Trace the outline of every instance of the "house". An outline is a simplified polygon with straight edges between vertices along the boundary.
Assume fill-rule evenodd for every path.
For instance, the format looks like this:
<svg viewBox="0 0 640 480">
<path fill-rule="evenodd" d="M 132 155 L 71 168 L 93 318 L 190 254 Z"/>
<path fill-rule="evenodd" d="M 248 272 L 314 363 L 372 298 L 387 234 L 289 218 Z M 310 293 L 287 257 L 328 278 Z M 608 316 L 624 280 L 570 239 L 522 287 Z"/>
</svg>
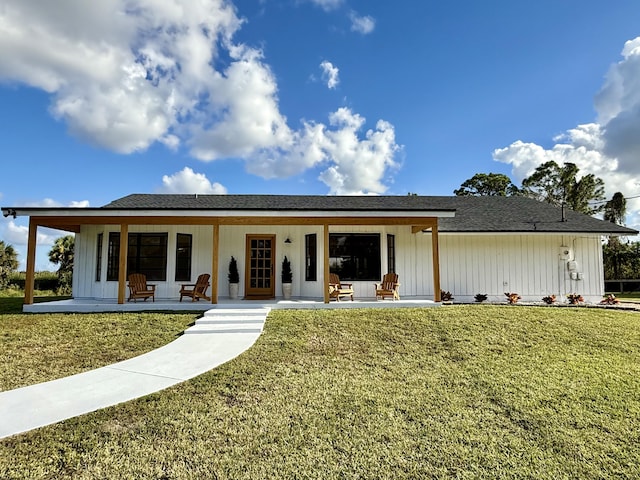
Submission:
<svg viewBox="0 0 640 480">
<path fill-rule="evenodd" d="M 127 272 L 144 273 L 156 287 L 156 299 L 177 299 L 181 284 L 191 282 L 201 273 L 211 273 L 211 303 L 227 296 L 227 267 L 233 255 L 241 272 L 240 297 L 247 300 L 281 297 L 280 267 L 285 256 L 292 262 L 294 297 L 329 301 L 328 273 L 337 273 L 343 281 L 352 282 L 356 298 L 374 298 L 374 284 L 387 272 L 399 273 L 401 297 L 430 298 L 439 302 L 441 290 L 450 291 L 458 301 L 472 301 L 476 293 L 488 294 L 490 301 L 505 301 L 504 292 L 518 292 L 524 301 L 540 301 L 543 296 L 554 294 L 561 298 L 570 293 L 579 293 L 589 302 L 599 301 L 604 293 L 602 236 L 635 236 L 638 231 L 522 197 L 372 196 L 205 195 L 132 194 L 98 208 L 42 208 L 2 207 L 4 216 L 29 216 L 29 229 L 25 304 L 32 303 L 37 228 L 46 226 L 76 234 L 73 297 L 77 299 L 112 299 L 125 304 Z"/>
</svg>

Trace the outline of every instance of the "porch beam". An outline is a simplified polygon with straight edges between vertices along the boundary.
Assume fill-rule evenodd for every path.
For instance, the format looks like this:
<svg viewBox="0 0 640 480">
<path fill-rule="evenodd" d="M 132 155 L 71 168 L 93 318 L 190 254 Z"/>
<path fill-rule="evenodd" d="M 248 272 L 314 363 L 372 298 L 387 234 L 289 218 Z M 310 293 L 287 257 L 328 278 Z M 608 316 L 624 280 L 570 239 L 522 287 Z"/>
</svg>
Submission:
<svg viewBox="0 0 640 480">
<path fill-rule="evenodd" d="M 38 224 L 30 217 L 29 223 L 26 268 L 25 288 L 24 305 L 30 305 L 34 303 L 34 293 L 35 271 L 36 244 L 37 242 L 37 232 Z"/>
<path fill-rule="evenodd" d="M 413 225 L 411 228 L 412 234 L 416 234 L 432 228 L 434 224 L 437 224 L 437 222 L 434 218 L 434 221 L 429 223 L 428 225 Z"/>
<path fill-rule="evenodd" d="M 124 304 L 125 299 L 126 279 L 127 258 L 128 252 L 128 224 L 120 224 L 120 236 L 119 259 L 118 289 L 118 304 Z"/>
<path fill-rule="evenodd" d="M 440 271 L 439 256 L 439 240 L 437 219 L 431 230 L 432 250 L 432 263 L 433 273 L 434 295 L 434 299 L 437 303 L 441 301 Z"/>
<path fill-rule="evenodd" d="M 218 304 L 218 289 L 219 281 L 218 283 L 219 260 L 219 224 L 214 224 L 212 228 L 213 230 L 212 235 L 213 239 L 212 252 L 212 273 L 211 286 L 212 290 L 211 295 L 211 304 Z"/>
<path fill-rule="evenodd" d="M 284 216 L 219 217 L 215 216 L 133 216 L 126 217 L 127 225 L 230 225 L 249 226 L 264 225 L 277 226 L 290 225 L 315 226 L 328 224 L 349 226 L 372 225 L 397 226 L 408 225 L 430 228 L 437 221 L 437 217 L 387 216 L 364 217 L 350 216 L 328 216 L 316 217 L 294 216 L 290 217 Z M 74 232 L 79 232 L 80 225 L 122 225 L 123 216 L 89 216 L 67 217 L 41 217 L 31 217 L 41 226 Z"/>
</svg>

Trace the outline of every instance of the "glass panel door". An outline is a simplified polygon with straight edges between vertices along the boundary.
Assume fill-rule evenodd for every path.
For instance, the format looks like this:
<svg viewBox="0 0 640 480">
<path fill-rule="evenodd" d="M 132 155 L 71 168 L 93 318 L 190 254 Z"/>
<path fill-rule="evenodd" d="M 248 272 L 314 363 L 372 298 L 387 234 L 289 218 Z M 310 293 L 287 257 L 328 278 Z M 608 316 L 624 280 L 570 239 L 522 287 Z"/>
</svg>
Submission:
<svg viewBox="0 0 640 480">
<path fill-rule="evenodd" d="M 275 294 L 274 275 L 275 239 L 275 235 L 247 235 L 247 246 L 246 257 L 248 260 L 246 263 L 247 267 L 245 291 L 247 298 L 274 298 Z"/>
</svg>

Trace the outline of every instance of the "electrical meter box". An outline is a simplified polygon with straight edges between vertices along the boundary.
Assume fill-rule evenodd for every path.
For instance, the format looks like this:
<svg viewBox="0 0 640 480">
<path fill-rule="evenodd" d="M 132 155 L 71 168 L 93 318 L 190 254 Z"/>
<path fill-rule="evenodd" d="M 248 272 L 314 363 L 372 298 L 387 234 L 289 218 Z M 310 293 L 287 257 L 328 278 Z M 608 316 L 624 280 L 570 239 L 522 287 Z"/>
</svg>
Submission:
<svg viewBox="0 0 640 480">
<path fill-rule="evenodd" d="M 572 251 L 570 247 L 562 246 L 560 247 L 559 248 L 559 255 L 561 259 L 565 260 L 569 260 L 572 256 Z"/>
</svg>

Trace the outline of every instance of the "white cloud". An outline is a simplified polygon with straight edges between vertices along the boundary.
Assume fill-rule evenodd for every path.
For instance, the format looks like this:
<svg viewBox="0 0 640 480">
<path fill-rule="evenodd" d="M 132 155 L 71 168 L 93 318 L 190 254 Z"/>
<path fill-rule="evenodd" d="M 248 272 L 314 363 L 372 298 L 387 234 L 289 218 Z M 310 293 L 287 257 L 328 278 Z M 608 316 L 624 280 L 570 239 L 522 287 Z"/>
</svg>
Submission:
<svg viewBox="0 0 640 480">
<path fill-rule="evenodd" d="M 552 160 L 559 164 L 568 162 L 575 163 L 583 174 L 592 173 L 605 181 L 606 194 L 609 198 L 618 190 L 628 197 L 640 195 L 640 183 L 637 179 L 640 172 L 640 92 L 640 37 L 625 43 L 622 53 L 623 59 L 611 67 L 606 77 L 605 83 L 595 99 L 597 122 L 580 125 L 553 139 L 556 143 L 550 148 L 545 148 L 539 145 L 518 140 L 507 147 L 497 149 L 492 153 L 495 160 L 511 165 L 515 180 L 520 181 L 531 174 L 538 166 L 547 161 Z M 628 211 L 627 224 L 640 230 L 640 200 L 632 199 L 627 202 Z"/>
<path fill-rule="evenodd" d="M 206 161 L 232 157 L 246 162 L 246 170 L 268 178 L 294 175 L 326 162 L 336 169 L 335 182 L 324 176 L 333 191 L 384 191 L 384 177 L 397 149 L 392 126 L 383 121 L 360 141 L 355 129 L 347 123 L 329 127 L 313 121 L 302 122 L 299 129 L 292 129 L 279 109 L 277 81 L 261 51 L 234 41 L 234 35 L 243 24 L 233 4 L 225 0 L 202 0 L 196 3 L 185 0 L 122 0 L 43 2 L 36 0 L 4 0 L 0 15 L 0 80 L 21 83 L 50 93 L 52 114 L 66 123 L 71 133 L 84 141 L 124 154 L 144 150 L 156 142 L 174 150 L 185 144 L 195 158 Z M 363 157 L 346 160 L 345 151 L 334 144 L 342 135 L 353 140 L 352 152 L 361 152 Z M 352 20 L 360 32 L 367 33 L 375 26 L 373 19 L 352 13 Z M 326 11 L 342 6 L 342 0 L 311 0 Z M 332 66 L 326 70 L 328 88 L 336 88 L 339 71 Z M 363 178 L 350 178 L 367 170 Z M 168 177 L 170 182 L 179 182 L 176 178 Z M 375 167 L 368 169 L 374 157 Z"/>
<path fill-rule="evenodd" d="M 351 26 L 351 30 L 364 35 L 372 33 L 375 28 L 376 20 L 372 17 L 367 15 L 363 16 L 358 15 L 355 11 L 350 13 Z"/>
<path fill-rule="evenodd" d="M 322 8 L 323 10 L 328 11 L 334 10 L 340 7 L 344 2 L 344 0 L 308 0 L 312 3 Z"/>
<path fill-rule="evenodd" d="M 22 206 L 29 207 L 35 207 L 54 208 L 61 207 L 80 208 L 89 207 L 90 205 L 89 200 L 73 201 L 69 202 L 69 204 L 65 205 L 62 203 L 50 198 L 46 198 L 37 201 L 25 202 Z"/>
<path fill-rule="evenodd" d="M 640 174 L 640 113 L 640 36 L 625 43 L 622 53 L 624 59 L 612 66 L 609 71 L 604 85 L 596 97 L 596 106 L 598 113 L 598 121 L 603 125 L 605 146 L 604 150 L 610 156 L 618 159 L 621 169 L 635 175 Z"/>
<path fill-rule="evenodd" d="M 322 70 L 322 79 L 326 81 L 328 89 L 335 89 L 339 83 L 339 69 L 330 62 L 325 60 L 326 61 L 321 62 L 320 67 Z"/>
<path fill-rule="evenodd" d="M 156 141 L 172 142 L 171 132 L 179 123 L 182 116 L 193 114 L 215 86 L 216 75 L 210 63 L 216 59 L 218 46 L 228 42 L 241 23 L 233 6 L 223 0 L 211 0 L 199 2 L 138 0 L 102 0 L 98 2 L 41 2 L 37 0 L 6 0 L 0 13 L 0 58 L 3 78 L 42 89 L 52 94 L 51 113 L 66 122 L 71 132 L 84 140 L 121 153 L 143 150 Z"/>
<path fill-rule="evenodd" d="M 218 121 L 212 125 L 208 125 L 208 118 L 202 115 L 202 123 L 195 123 L 190 127 L 194 137 L 191 142 L 192 154 L 197 158 L 207 161 L 228 157 L 248 158 L 261 149 L 277 147 L 291 142 L 292 133 L 286 123 L 286 119 L 279 111 L 276 94 L 277 90 L 275 79 L 268 66 L 263 63 L 261 53 L 252 49 L 240 48 L 231 51 L 237 60 L 226 69 L 216 91 L 211 93 L 211 100 L 219 107 Z"/>
<path fill-rule="evenodd" d="M 19 225 L 11 219 L 5 229 L 4 238 L 6 243 L 23 246 L 27 245 L 28 241 L 28 227 Z M 36 243 L 39 245 L 52 246 L 54 243 L 56 238 L 63 236 L 57 231 L 44 228 L 39 228 L 37 234 Z"/>
<path fill-rule="evenodd" d="M 387 171 L 399 166 L 394 160 L 396 152 L 401 148 L 395 143 L 395 131 L 391 124 L 382 120 L 377 122 L 375 130 L 368 130 L 365 135 L 365 139 L 360 140 L 357 135 L 364 123 L 364 118 L 352 113 L 349 109 L 341 108 L 330 117 L 330 124 L 339 128 L 326 133 L 327 140 L 325 148 L 334 163 L 320 175 L 319 179 L 329 186 L 331 194 L 380 194 L 385 192 L 387 188 L 381 181 Z"/>
<path fill-rule="evenodd" d="M 369 129 L 361 139 L 358 135 L 365 123 L 365 119 L 344 106 L 329 116 L 329 126 L 315 123 L 305 123 L 303 130 L 294 134 L 292 143 L 287 148 L 269 149 L 263 151 L 248 162 L 247 167 L 250 172 L 267 178 L 291 176 L 316 166 L 327 166 L 318 178 L 329 187 L 331 194 L 382 194 L 388 189 L 383 180 L 389 172 L 398 167 L 394 157 L 402 148 L 396 144 L 394 127 L 388 122 L 381 120 L 377 122 L 375 130 Z"/>
<path fill-rule="evenodd" d="M 227 189 L 219 183 L 213 183 L 207 179 L 206 175 L 194 172 L 191 168 L 185 167 L 184 169 L 169 176 L 166 175 L 162 177 L 163 186 L 159 191 L 163 193 L 180 193 L 187 194 L 191 193 L 208 194 L 227 194 Z"/>
</svg>

